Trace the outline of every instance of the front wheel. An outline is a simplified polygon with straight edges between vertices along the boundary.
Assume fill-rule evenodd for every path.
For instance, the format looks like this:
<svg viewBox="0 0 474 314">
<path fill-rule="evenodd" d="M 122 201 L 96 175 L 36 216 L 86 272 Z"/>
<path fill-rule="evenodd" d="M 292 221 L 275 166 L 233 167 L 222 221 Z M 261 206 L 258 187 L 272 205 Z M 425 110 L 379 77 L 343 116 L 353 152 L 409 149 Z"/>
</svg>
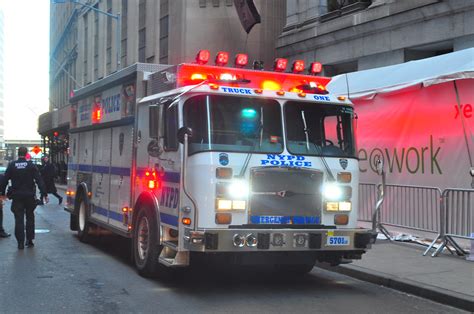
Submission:
<svg viewBox="0 0 474 314">
<path fill-rule="evenodd" d="M 149 209 L 143 209 L 138 214 L 133 235 L 133 254 L 136 268 L 141 276 L 148 277 L 154 276 L 156 274 L 158 267 L 158 260 L 161 249 L 158 238 L 158 226 L 154 215 Z"/>
</svg>

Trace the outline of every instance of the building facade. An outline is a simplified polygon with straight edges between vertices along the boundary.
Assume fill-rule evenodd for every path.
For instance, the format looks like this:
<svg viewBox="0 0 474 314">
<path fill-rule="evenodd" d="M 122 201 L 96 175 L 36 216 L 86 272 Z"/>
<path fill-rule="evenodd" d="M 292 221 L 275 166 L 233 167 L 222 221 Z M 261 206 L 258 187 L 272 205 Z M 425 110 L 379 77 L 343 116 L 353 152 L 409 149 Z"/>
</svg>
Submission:
<svg viewBox="0 0 474 314">
<path fill-rule="evenodd" d="M 474 1 L 464 0 L 419 0 L 415 1 L 399 0 L 287 0 L 287 13 L 286 24 L 277 44 L 278 54 L 292 60 L 302 59 L 307 62 L 320 61 L 324 66 L 324 75 L 329 76 L 355 71 L 396 64 L 434 56 L 467 48 L 474 47 Z"/>
<path fill-rule="evenodd" d="M 81 2 L 86 5 L 66 1 L 62 3 L 51 4 L 50 39 L 50 111 L 40 116 L 38 130 L 44 141 L 44 148 L 50 153 L 53 160 L 60 161 L 65 160 L 67 153 L 67 131 L 69 127 L 70 111 L 69 98 L 73 95 L 73 91 L 101 79 L 114 72 L 138 62 L 147 63 L 176 64 L 184 62 L 193 62 L 196 54 L 201 49 L 208 49 L 213 55 L 220 51 L 228 51 L 231 55 L 241 52 L 249 54 L 249 60 L 262 60 L 270 65 L 275 57 L 275 47 L 276 41 L 285 24 L 286 8 L 286 0 L 255 0 L 255 4 L 261 16 L 261 23 L 256 25 L 248 35 L 241 26 L 233 0 L 90 0 Z"/>
</svg>

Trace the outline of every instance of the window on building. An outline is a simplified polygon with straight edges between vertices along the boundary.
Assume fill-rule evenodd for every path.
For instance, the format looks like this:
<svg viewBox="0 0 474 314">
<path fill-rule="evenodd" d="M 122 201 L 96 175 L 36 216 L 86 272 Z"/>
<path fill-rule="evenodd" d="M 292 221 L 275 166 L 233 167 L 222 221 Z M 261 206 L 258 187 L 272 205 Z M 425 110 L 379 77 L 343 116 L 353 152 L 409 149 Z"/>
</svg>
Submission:
<svg viewBox="0 0 474 314">
<path fill-rule="evenodd" d="M 326 0 L 327 6 L 327 13 L 321 15 L 320 19 L 321 23 L 338 17 L 344 15 L 350 14 L 358 11 L 363 10 L 370 6 L 372 2 L 371 0 Z"/>
<path fill-rule="evenodd" d="M 370 5 L 372 1 L 368 0 L 327 0 L 327 6 L 328 12 L 339 10 L 349 7 L 349 10 L 352 5 L 355 9 L 357 6 L 357 8 L 361 7 L 365 8 L 369 5 Z"/>
<path fill-rule="evenodd" d="M 441 55 L 453 52 L 453 45 L 452 41 L 445 41 L 427 45 L 405 49 L 404 54 L 404 61 L 406 62 L 410 61 L 423 59 Z"/>
<path fill-rule="evenodd" d="M 99 13 L 96 11 L 94 11 L 94 80 L 97 80 L 99 76 L 99 70 L 98 72 L 99 66 L 98 67 L 99 60 Z M 97 9 L 98 9 L 98 4 L 93 7 Z"/>
<path fill-rule="evenodd" d="M 159 48 L 160 52 L 159 61 L 160 64 L 166 64 L 169 62 L 168 57 L 168 51 L 169 25 L 169 5 L 168 0 L 160 0 L 160 37 Z"/>
<path fill-rule="evenodd" d="M 349 62 L 345 62 L 336 64 L 328 65 L 324 65 L 323 70 L 324 68 L 324 75 L 328 77 L 332 77 L 341 74 L 357 71 L 358 69 L 358 62 L 356 61 L 351 61 Z"/>
<path fill-rule="evenodd" d="M 89 33 L 88 26 L 88 14 L 85 14 L 83 18 L 84 26 L 84 47 L 83 54 L 84 58 L 83 75 L 83 81 L 84 83 L 88 82 L 87 75 L 88 77 L 88 70 L 87 72 L 88 66 L 88 58 L 89 40 L 89 36 L 88 31 Z"/>
<path fill-rule="evenodd" d="M 126 66 L 127 65 L 126 61 L 127 53 L 127 33 L 128 29 L 127 28 L 128 6 L 128 0 L 122 0 L 121 13 L 121 62 L 122 68 Z"/>
<path fill-rule="evenodd" d="M 139 0 L 139 26 L 138 35 L 139 39 L 138 44 L 138 61 L 141 62 L 146 62 L 146 0 Z"/>
<path fill-rule="evenodd" d="M 112 47 L 112 18 L 107 18 L 107 22 L 106 53 L 106 71 L 108 75 L 111 71 Z M 107 12 L 112 15 L 112 0 L 107 0 Z"/>
</svg>

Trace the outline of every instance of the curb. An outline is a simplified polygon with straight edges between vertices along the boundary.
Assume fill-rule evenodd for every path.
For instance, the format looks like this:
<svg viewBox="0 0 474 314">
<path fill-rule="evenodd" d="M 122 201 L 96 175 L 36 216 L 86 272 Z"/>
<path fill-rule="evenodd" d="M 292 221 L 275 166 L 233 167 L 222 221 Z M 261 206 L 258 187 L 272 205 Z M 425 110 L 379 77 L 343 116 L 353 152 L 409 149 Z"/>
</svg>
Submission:
<svg viewBox="0 0 474 314">
<path fill-rule="evenodd" d="M 474 311 L 474 302 L 470 296 L 454 292 L 448 290 L 444 290 L 417 282 L 400 278 L 395 276 L 351 265 L 332 267 L 328 265 L 317 264 L 316 266 L 323 269 L 352 277 L 364 281 L 383 286 L 424 298 L 440 303 L 451 306 L 471 312 Z"/>
</svg>

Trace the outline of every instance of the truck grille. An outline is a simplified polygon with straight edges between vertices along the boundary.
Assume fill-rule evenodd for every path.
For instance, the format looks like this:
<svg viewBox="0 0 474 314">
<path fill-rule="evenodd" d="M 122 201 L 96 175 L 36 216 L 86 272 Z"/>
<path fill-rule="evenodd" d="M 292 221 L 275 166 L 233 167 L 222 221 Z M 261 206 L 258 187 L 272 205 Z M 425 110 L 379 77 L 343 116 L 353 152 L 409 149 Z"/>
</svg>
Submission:
<svg viewBox="0 0 474 314">
<path fill-rule="evenodd" d="M 283 221 L 278 219 L 267 223 L 301 223 L 302 218 L 304 223 L 320 223 L 321 210 L 322 204 L 321 187 L 323 179 L 323 172 L 306 169 L 283 167 L 264 167 L 251 169 L 250 221 L 253 223 L 266 223 L 264 219 L 259 222 L 255 221 L 255 217 L 284 217 Z M 299 222 L 293 221 L 296 216 Z M 305 218 L 312 218 L 309 221 Z"/>
</svg>

